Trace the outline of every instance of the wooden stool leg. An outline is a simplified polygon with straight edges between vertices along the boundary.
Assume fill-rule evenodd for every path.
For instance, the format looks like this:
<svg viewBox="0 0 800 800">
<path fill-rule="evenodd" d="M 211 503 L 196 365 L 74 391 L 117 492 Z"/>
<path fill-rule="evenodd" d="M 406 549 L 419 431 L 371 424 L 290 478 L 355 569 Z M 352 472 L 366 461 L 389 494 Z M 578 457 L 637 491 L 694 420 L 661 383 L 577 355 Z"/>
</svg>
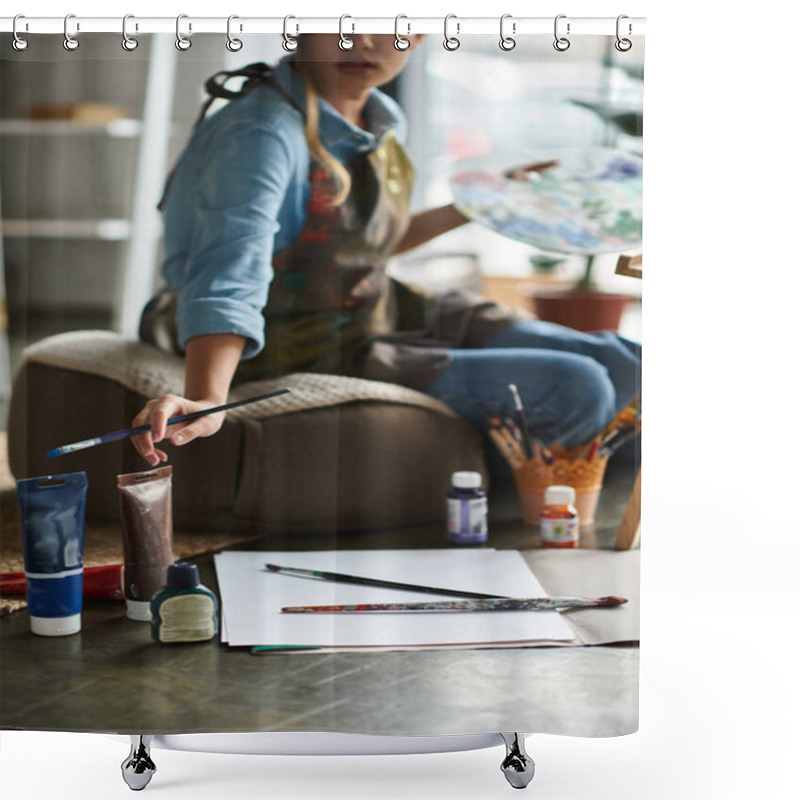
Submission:
<svg viewBox="0 0 800 800">
<path fill-rule="evenodd" d="M 615 549 L 631 549 L 636 546 L 640 539 L 641 523 L 641 471 L 639 471 L 621 524 L 617 534 Z"/>
</svg>

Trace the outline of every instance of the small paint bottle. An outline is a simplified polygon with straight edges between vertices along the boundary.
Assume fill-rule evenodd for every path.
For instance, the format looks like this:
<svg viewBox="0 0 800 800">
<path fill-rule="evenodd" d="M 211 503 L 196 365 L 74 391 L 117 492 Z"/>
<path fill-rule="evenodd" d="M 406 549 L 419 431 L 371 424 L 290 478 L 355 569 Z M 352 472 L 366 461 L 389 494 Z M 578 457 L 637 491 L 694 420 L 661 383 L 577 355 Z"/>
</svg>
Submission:
<svg viewBox="0 0 800 800">
<path fill-rule="evenodd" d="M 447 493 L 448 527 L 447 539 L 450 543 L 465 545 L 486 543 L 488 535 L 488 527 L 487 523 L 488 505 L 486 492 L 481 488 L 481 474 L 473 471 L 458 471 L 452 474 L 452 487 Z"/>
<path fill-rule="evenodd" d="M 167 584 L 156 592 L 151 602 L 151 610 L 152 616 L 151 629 L 154 641 L 164 643 L 177 643 L 207 641 L 213 638 L 218 631 L 217 610 L 217 598 L 213 592 L 200 583 L 198 567 L 193 563 L 179 562 L 169 566 L 167 570 Z"/>
<path fill-rule="evenodd" d="M 575 489 L 571 486 L 555 485 L 546 488 L 540 522 L 541 543 L 543 547 L 564 548 L 577 548 L 579 544 L 579 527 L 580 523 L 578 512 L 574 505 L 576 497 Z"/>
</svg>

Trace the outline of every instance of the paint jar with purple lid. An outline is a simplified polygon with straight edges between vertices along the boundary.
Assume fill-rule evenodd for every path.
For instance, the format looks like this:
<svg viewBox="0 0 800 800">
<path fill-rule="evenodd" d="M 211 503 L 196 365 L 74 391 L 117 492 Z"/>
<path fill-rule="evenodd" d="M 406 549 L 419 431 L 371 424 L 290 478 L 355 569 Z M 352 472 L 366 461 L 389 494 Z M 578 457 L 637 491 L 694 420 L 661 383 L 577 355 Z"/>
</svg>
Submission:
<svg viewBox="0 0 800 800">
<path fill-rule="evenodd" d="M 481 487 L 481 474 L 473 471 L 458 471 L 452 474 L 452 486 L 447 494 L 448 528 L 447 538 L 450 543 L 462 545 L 482 544 L 486 542 L 488 537 L 488 502 L 486 492 Z"/>
<path fill-rule="evenodd" d="M 78 472 L 18 480 L 17 487 L 23 542 L 28 608 L 31 630 L 35 634 L 45 636 L 62 636 L 78 633 L 81 628 L 85 511 L 88 482 L 85 472 Z"/>
</svg>

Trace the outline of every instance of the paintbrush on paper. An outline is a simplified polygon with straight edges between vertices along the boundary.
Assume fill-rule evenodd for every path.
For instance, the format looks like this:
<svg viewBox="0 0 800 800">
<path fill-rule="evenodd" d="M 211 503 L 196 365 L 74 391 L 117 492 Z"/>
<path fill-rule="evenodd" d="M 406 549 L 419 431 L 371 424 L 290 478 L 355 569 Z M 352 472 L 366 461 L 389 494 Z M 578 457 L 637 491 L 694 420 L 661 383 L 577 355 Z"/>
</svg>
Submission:
<svg viewBox="0 0 800 800">
<path fill-rule="evenodd" d="M 65 445 L 47 452 L 46 457 L 50 458 L 71 453 L 105 443 L 126 439 L 146 432 L 151 430 L 151 426 L 147 424 L 123 429 L 97 437 Z M 245 405 L 279 396 L 291 392 L 288 387 L 265 394 L 245 399 L 171 418 L 166 422 L 168 426 L 197 419 L 204 416 L 225 411 Z"/>
<path fill-rule="evenodd" d="M 378 587 L 465 598 L 486 599 L 503 599 L 502 595 L 496 595 L 411 584 L 351 575 L 333 572 L 286 567 L 268 563 L 264 565 L 269 571 L 299 577 L 313 578 L 319 580 Z"/>
<path fill-rule="evenodd" d="M 280 610 L 284 613 L 353 613 L 376 612 L 468 612 L 560 610 L 584 607 L 612 607 L 621 605 L 627 602 L 626 598 L 611 596 L 595 598 L 561 597 L 539 598 L 502 598 L 455 601 L 335 605 L 285 607 Z"/>
</svg>

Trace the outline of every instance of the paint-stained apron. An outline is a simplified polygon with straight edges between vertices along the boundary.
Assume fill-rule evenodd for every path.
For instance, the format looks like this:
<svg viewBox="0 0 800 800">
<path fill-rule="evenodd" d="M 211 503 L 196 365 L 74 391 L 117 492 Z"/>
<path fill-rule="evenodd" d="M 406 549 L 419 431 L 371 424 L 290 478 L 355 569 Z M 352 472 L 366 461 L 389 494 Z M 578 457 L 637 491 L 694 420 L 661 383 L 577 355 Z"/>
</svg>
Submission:
<svg viewBox="0 0 800 800">
<path fill-rule="evenodd" d="M 253 358 L 241 361 L 234 381 L 279 377 L 296 371 L 340 374 L 396 383 L 423 390 L 449 365 L 451 349 L 479 347 L 524 316 L 519 312 L 466 291 L 427 292 L 392 279 L 386 273 L 386 265 L 407 230 L 410 221 L 409 200 L 415 174 L 406 153 L 392 132 L 383 137 L 377 149 L 347 166 L 353 185 L 346 201 L 337 207 L 330 204 L 337 187 L 325 169 L 313 161 L 310 168 L 310 194 L 304 226 L 294 243 L 273 257 L 274 274 L 265 309 L 265 348 Z M 140 338 L 170 352 L 181 352 L 174 323 L 178 291 L 162 291 L 146 306 L 140 328 Z"/>
</svg>

